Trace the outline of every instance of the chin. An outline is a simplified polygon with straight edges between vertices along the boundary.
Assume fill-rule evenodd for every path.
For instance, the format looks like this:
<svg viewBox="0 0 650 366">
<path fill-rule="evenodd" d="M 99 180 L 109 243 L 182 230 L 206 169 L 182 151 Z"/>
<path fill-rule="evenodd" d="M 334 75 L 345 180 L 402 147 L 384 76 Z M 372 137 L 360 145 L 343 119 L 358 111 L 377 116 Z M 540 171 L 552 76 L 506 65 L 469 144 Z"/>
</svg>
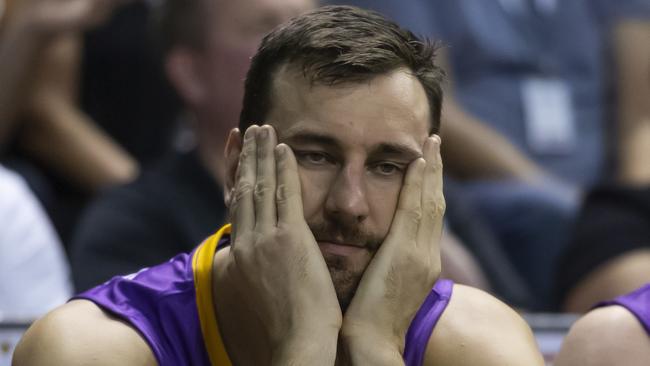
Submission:
<svg viewBox="0 0 650 366">
<path fill-rule="evenodd" d="M 329 270 L 337 296 L 342 312 L 345 312 L 350 304 L 356 292 L 359 283 L 365 269 L 365 265 L 361 268 L 355 268 L 347 263 L 346 258 L 335 256 L 325 256 L 325 260 Z"/>
</svg>

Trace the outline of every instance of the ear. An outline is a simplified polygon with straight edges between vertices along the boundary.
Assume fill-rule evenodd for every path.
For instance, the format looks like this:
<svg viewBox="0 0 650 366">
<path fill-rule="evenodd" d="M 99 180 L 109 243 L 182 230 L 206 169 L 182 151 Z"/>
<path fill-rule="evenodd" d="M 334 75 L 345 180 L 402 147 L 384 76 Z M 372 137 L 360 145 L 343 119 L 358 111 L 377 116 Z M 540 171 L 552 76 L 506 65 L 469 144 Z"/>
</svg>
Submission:
<svg viewBox="0 0 650 366">
<path fill-rule="evenodd" d="M 167 55 L 165 61 L 165 70 L 168 77 L 174 87 L 184 101 L 191 106 L 201 104 L 204 99 L 206 94 L 203 79 L 201 76 L 199 65 L 199 56 L 196 52 L 185 47 L 175 47 Z"/>
<path fill-rule="evenodd" d="M 224 192 L 224 201 L 227 207 L 230 207 L 230 203 L 233 196 L 236 183 L 236 179 L 238 172 L 240 155 L 242 150 L 242 138 L 241 133 L 238 128 L 234 128 L 229 133 L 224 152 L 226 173 L 225 177 Z"/>
</svg>

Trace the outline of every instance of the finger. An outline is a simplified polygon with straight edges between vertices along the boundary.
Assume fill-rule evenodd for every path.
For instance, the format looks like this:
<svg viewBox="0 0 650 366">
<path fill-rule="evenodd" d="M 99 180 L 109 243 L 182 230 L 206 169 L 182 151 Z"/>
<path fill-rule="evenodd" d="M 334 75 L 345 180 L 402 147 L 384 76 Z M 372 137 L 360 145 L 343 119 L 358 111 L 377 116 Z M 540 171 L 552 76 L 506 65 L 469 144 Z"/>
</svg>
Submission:
<svg viewBox="0 0 650 366">
<path fill-rule="evenodd" d="M 427 245 L 436 239 L 435 234 L 437 230 L 441 230 L 445 207 L 444 197 L 442 193 L 442 164 L 440 154 L 440 140 L 438 136 L 434 135 L 426 139 L 423 151 L 426 162 L 423 181 L 422 198 L 422 210 L 423 216 L 418 235 L 418 244 Z"/>
<path fill-rule="evenodd" d="M 246 129 L 238 167 L 233 200 L 233 231 L 233 240 L 241 233 L 251 232 L 254 228 L 255 224 L 255 210 L 253 197 L 253 193 L 256 176 L 256 135 L 258 126 L 254 125 Z"/>
<path fill-rule="evenodd" d="M 266 125 L 260 127 L 256 137 L 257 145 L 257 173 L 254 191 L 255 208 L 256 218 L 256 228 L 264 230 L 276 226 L 277 221 L 276 212 L 275 196 L 276 186 L 276 167 L 274 149 L 277 144 L 275 132 L 271 126 Z"/>
<path fill-rule="evenodd" d="M 423 255 L 428 255 L 432 258 L 439 258 L 440 252 L 440 239 L 442 231 L 445 208 L 445 202 L 442 189 L 442 161 L 440 155 L 440 141 L 439 137 L 434 135 L 428 138 L 424 148 L 424 154 L 427 161 L 423 181 L 422 207 L 423 217 L 419 229 L 417 244 L 419 249 Z"/>
<path fill-rule="evenodd" d="M 434 215 L 433 236 L 435 245 L 431 246 L 431 250 L 439 257 L 440 253 L 440 238 L 441 238 L 444 225 L 444 215 L 446 211 L 446 202 L 443 191 L 443 164 L 441 156 L 441 149 L 440 151 L 441 140 L 439 136 L 435 136 L 438 137 L 435 152 L 435 158 L 437 162 L 435 166 L 434 182 L 433 186 L 435 197 L 435 202 L 437 203 L 434 210 Z"/>
<path fill-rule="evenodd" d="M 422 177 L 425 165 L 424 159 L 418 158 L 409 164 L 402 188 L 400 192 L 398 204 L 393 220 L 390 231 L 390 237 L 394 236 L 401 239 L 396 241 L 408 240 L 413 241 L 417 240 L 418 227 L 420 223 L 422 214 L 421 207 Z M 388 243 L 396 240 L 387 240 Z"/>
<path fill-rule="evenodd" d="M 298 173 L 297 163 L 294 155 L 290 148 L 285 144 L 279 144 L 275 149 L 277 166 L 277 180 L 276 197 L 278 220 L 278 226 L 282 224 L 294 224 L 299 222 L 304 219 L 301 191 L 301 185 Z"/>
</svg>

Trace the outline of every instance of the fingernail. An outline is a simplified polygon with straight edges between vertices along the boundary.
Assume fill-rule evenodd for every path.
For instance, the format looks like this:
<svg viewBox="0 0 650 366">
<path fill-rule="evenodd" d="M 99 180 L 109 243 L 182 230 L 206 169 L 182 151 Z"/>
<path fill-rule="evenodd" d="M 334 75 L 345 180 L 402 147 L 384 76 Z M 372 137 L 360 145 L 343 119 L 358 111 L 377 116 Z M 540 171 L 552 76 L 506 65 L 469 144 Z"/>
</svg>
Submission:
<svg viewBox="0 0 650 366">
<path fill-rule="evenodd" d="M 254 132 L 256 125 L 251 125 L 246 131 L 244 137 L 245 140 L 250 140 L 255 137 L 255 132 Z"/>
<path fill-rule="evenodd" d="M 419 157 L 417 162 L 419 170 L 420 169 L 424 169 L 424 168 L 426 165 L 426 161 L 423 157 Z"/>
<path fill-rule="evenodd" d="M 266 139 L 267 138 L 269 133 L 268 132 L 268 128 L 261 128 L 260 135 L 260 136 L 262 139 Z"/>
<path fill-rule="evenodd" d="M 435 134 L 431 136 L 434 141 L 438 144 L 441 144 L 441 140 L 439 136 L 436 134 Z"/>
<path fill-rule="evenodd" d="M 286 147 L 281 144 L 280 144 L 276 146 L 276 150 L 278 154 L 278 156 L 283 158 L 286 154 Z"/>
</svg>

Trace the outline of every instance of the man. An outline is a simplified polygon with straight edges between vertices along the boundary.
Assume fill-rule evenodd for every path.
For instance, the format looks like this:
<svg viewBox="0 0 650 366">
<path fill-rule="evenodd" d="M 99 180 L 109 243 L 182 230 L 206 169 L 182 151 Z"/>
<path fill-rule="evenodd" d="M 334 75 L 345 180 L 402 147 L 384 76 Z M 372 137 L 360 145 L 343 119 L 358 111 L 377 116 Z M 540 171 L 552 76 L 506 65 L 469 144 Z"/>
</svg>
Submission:
<svg viewBox="0 0 650 366">
<path fill-rule="evenodd" d="M 597 309 L 591 311 L 577 322 L 571 329 L 565 341 L 556 361 L 557 366 L 579 365 L 584 366 L 613 366 L 617 365 L 636 366 L 647 365 L 650 355 L 650 284 L 646 285 L 626 295 L 599 304 Z"/>
<path fill-rule="evenodd" d="M 76 290 L 83 291 L 106 281 L 116 275 L 124 275 L 162 262 L 178 253 L 191 251 L 196 244 L 215 232 L 216 228 L 226 221 L 226 211 L 221 190 L 225 182 L 224 136 L 235 126 L 240 112 L 243 93 L 243 83 L 251 58 L 265 33 L 277 25 L 292 17 L 315 7 L 315 2 L 310 0 L 245 0 L 234 2 L 207 0 L 169 0 L 161 3 L 156 16 L 167 75 L 184 103 L 190 118 L 187 124 L 196 143 L 188 150 L 171 154 L 143 173 L 135 182 L 117 187 L 97 199 L 84 214 L 76 230 L 71 247 L 71 260 Z M 476 264 L 466 254 L 460 244 L 453 242 L 451 235 L 446 235 L 442 251 L 446 274 L 456 281 L 482 288 L 488 288 Z"/>
<path fill-rule="evenodd" d="M 250 61 L 263 36 L 275 26 L 316 6 L 312 0 L 286 0 L 278 1 L 256 0 L 227 1 L 201 0 L 168 0 L 161 3 L 156 14 L 156 30 L 159 36 L 167 75 L 191 117 L 186 126 L 194 137 L 195 143 L 189 148 L 166 157 L 144 172 L 134 183 L 113 188 L 93 203 L 80 220 L 71 245 L 71 261 L 76 289 L 81 291 L 91 288 L 115 276 L 133 272 L 143 267 L 158 264 L 181 252 L 191 251 L 196 244 L 212 234 L 226 219 L 226 209 L 223 202 L 224 166 L 223 155 L 225 140 L 229 130 L 236 126 L 243 94 L 243 83 Z"/>
<path fill-rule="evenodd" d="M 228 364 L 311 364 L 543 365 L 528 327 L 512 310 L 485 293 L 438 279 L 440 270 L 439 244 L 444 209 L 438 132 L 441 101 L 439 69 L 432 64 L 433 48 L 375 13 L 349 7 L 325 7 L 294 19 L 265 37 L 248 72 L 239 129 L 231 130 L 225 150 L 226 169 L 225 194 L 233 225 L 224 227 L 198 247 L 191 256 L 183 254 L 164 264 L 124 278 L 117 278 L 84 294 L 36 323 L 24 338 L 15 355 L 16 365 L 86 363 L 91 359 L 97 364 L 223 365 Z M 267 121 L 270 125 L 250 125 L 257 121 Z"/>
</svg>

